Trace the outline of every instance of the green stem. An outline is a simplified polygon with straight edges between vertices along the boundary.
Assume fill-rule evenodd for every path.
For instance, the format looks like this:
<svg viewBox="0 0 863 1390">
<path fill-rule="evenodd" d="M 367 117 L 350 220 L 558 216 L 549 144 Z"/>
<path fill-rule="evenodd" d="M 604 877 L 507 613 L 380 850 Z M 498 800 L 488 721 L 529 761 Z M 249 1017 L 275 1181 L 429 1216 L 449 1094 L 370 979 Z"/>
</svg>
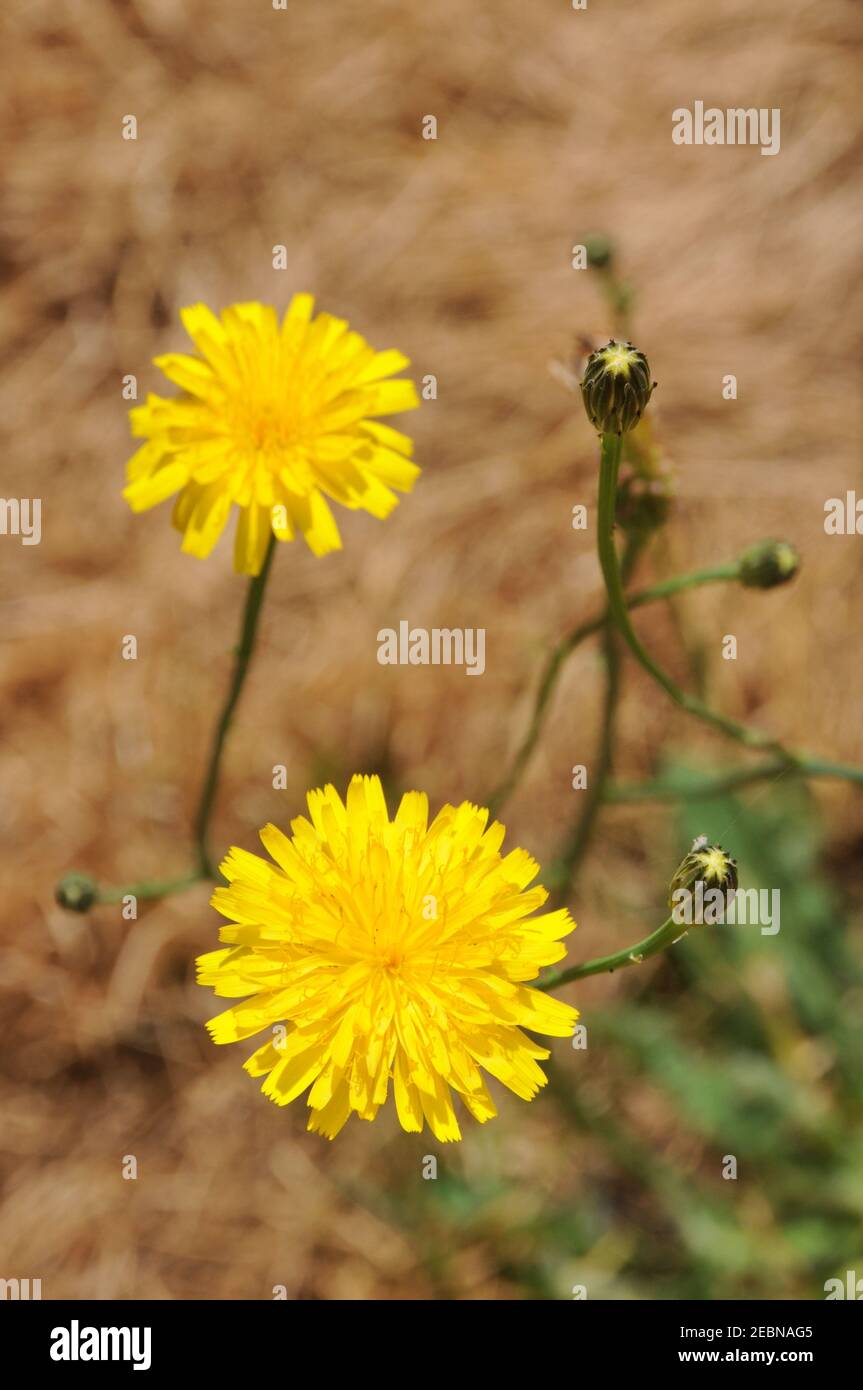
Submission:
<svg viewBox="0 0 863 1390">
<path fill-rule="evenodd" d="M 596 820 L 604 800 L 606 785 L 612 770 L 615 725 L 620 693 L 620 659 L 616 634 L 608 624 L 604 632 L 604 648 L 606 667 L 606 681 L 600 744 L 596 765 L 590 769 L 590 776 L 582 811 L 564 847 L 549 874 L 549 883 L 554 892 L 554 904 L 561 905 L 570 896 L 578 870 L 588 848 Z"/>
<path fill-rule="evenodd" d="M 663 950 L 685 935 L 687 928 L 669 917 L 659 928 L 643 940 L 624 950 L 555 972 L 537 983 L 536 988 L 545 991 L 554 990 L 574 980 L 597 974 L 610 972 L 641 962 Z"/>
<path fill-rule="evenodd" d="M 686 591 L 714 583 L 740 580 L 740 561 L 734 561 L 717 566 L 670 577 L 632 595 L 627 598 L 628 608 L 636 608 L 655 601 L 674 596 Z"/>
<path fill-rule="evenodd" d="M 577 875 L 590 843 L 598 816 L 605 798 L 605 788 L 612 773 L 616 721 L 620 698 L 620 658 L 617 634 L 606 619 L 602 631 L 606 674 L 600 744 L 595 766 L 591 768 L 586 795 L 581 804 L 581 811 L 562 851 L 551 869 L 549 886 L 554 890 L 555 905 L 562 905 L 572 893 Z M 625 583 L 631 577 L 645 543 L 643 536 L 627 535 L 621 563 Z"/>
<path fill-rule="evenodd" d="M 769 749 L 790 763 L 795 760 L 776 741 L 712 710 L 700 700 L 679 688 L 643 647 L 633 628 L 627 608 L 613 535 L 617 481 L 623 437 L 605 433 L 602 437 L 598 518 L 598 543 L 599 557 L 608 595 L 610 616 L 626 641 L 633 654 L 645 670 L 665 691 L 674 702 L 693 716 L 709 724 L 748 747 Z"/>
<path fill-rule="evenodd" d="M 835 778 L 847 780 L 858 785 L 863 785 L 863 769 L 800 755 L 795 755 L 792 763 L 783 758 L 775 758 L 753 768 L 739 768 L 722 775 L 697 781 L 671 782 L 660 779 L 638 783 L 607 783 L 605 792 L 606 800 L 612 803 L 627 803 L 653 800 L 664 801 L 709 799 L 751 784 L 785 775 L 800 776 L 811 779 L 824 778 Z"/>
<path fill-rule="evenodd" d="M 97 888 L 95 901 L 99 903 L 118 903 L 128 896 L 133 896 L 138 899 L 161 899 L 186 890 L 203 881 L 205 876 L 201 872 L 188 874 L 167 880 L 150 880 L 118 887 L 101 886 Z"/>
<path fill-rule="evenodd" d="M 512 794 L 538 743 L 550 701 L 566 659 L 582 642 L 602 629 L 609 615 L 607 611 L 584 622 L 567 634 L 550 654 L 542 674 L 528 728 L 515 754 L 509 771 L 487 801 L 493 817 Z M 630 608 L 639 607 L 693 589 L 718 582 L 733 581 L 739 578 L 739 562 L 731 563 L 672 577 L 634 594 L 627 600 Z"/>
<path fill-rule="evenodd" d="M 57 884 L 55 890 L 55 899 L 59 905 L 71 912 L 85 913 L 95 904 L 117 903 L 130 896 L 140 899 L 160 899 L 185 890 L 201 882 L 204 876 L 199 872 L 192 872 L 175 878 L 162 880 L 148 880 L 121 886 L 101 886 L 87 874 L 74 871 L 65 875 Z"/>
<path fill-rule="evenodd" d="M 630 333 L 630 319 L 634 296 L 631 287 L 619 278 L 610 266 L 604 266 L 599 271 L 605 296 L 613 316 L 615 332 L 620 339 L 628 340 Z"/>
<path fill-rule="evenodd" d="M 275 547 L 275 536 L 271 534 L 261 571 L 249 585 L 233 673 L 227 697 L 213 737 L 209 761 L 194 824 L 194 832 L 197 867 L 188 874 L 165 880 L 148 880 L 124 886 L 100 886 L 86 875 L 74 873 L 67 875 L 58 884 L 55 892 L 58 903 L 72 911 L 83 912 L 93 903 L 116 903 L 128 896 L 149 900 L 160 899 L 185 890 L 206 879 L 216 879 L 216 871 L 207 846 L 208 831 L 218 784 L 221 757 L 234 712 L 242 690 L 254 649 L 260 612 Z"/>
<path fill-rule="evenodd" d="M 227 697 L 214 734 L 208 766 L 194 825 L 195 844 L 200 877 L 216 878 L 216 870 L 207 845 L 208 833 L 218 782 L 221 758 L 225 742 L 244 683 L 254 648 L 260 611 L 275 547 L 275 536 L 271 535 L 260 573 L 252 579 L 249 585 L 233 673 Z"/>
</svg>

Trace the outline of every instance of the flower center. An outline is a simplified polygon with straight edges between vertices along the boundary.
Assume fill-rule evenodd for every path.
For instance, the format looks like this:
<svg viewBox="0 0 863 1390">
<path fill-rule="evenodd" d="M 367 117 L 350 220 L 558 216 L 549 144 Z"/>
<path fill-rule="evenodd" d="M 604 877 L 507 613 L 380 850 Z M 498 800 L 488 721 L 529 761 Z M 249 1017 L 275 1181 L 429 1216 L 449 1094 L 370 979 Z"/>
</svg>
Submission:
<svg viewBox="0 0 863 1390">
<path fill-rule="evenodd" d="M 721 881 L 726 877 L 728 865 L 726 856 L 723 851 L 713 848 L 700 856 L 704 869 L 705 877 L 709 879 L 714 878 Z"/>
<path fill-rule="evenodd" d="M 392 972 L 396 972 L 400 969 L 405 957 L 404 949 L 397 943 L 393 943 L 384 950 L 379 958 L 383 967 L 387 970 Z"/>
<path fill-rule="evenodd" d="M 257 390 L 247 384 L 245 390 L 234 394 L 228 404 L 228 417 L 232 434 L 239 444 L 254 453 L 274 454 L 287 450 L 301 443 L 307 421 L 307 412 L 302 409 L 301 402 L 291 398 L 285 391 L 278 393 L 258 386 Z"/>
<path fill-rule="evenodd" d="M 636 360 L 636 355 L 634 351 L 620 344 L 616 344 L 603 350 L 604 364 L 607 370 L 615 374 L 628 375 L 631 367 Z"/>
</svg>

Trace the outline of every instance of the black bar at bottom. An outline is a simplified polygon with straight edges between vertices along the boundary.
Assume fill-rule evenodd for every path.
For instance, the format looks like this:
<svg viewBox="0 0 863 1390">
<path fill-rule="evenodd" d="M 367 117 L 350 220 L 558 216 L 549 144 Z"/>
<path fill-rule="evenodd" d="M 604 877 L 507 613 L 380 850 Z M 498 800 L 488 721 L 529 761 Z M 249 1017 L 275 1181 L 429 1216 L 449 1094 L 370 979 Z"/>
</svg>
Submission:
<svg viewBox="0 0 863 1390">
<path fill-rule="evenodd" d="M 0 1303 L 0 1330 L 5 1362 L 60 1379 L 79 1374 L 91 1379 L 102 1370 L 157 1376 L 174 1373 L 217 1376 L 217 1383 L 229 1376 L 296 1375 L 305 1365 L 330 1379 L 341 1354 L 347 1372 L 364 1376 L 393 1369 L 397 1343 L 412 1342 L 426 1379 L 434 1375 L 435 1352 L 451 1326 L 458 1338 L 458 1366 L 463 1373 L 473 1345 L 486 1380 L 490 1363 L 511 1354 L 514 1333 L 524 1355 L 537 1358 L 537 1368 L 571 1359 L 574 1374 L 581 1360 L 613 1370 L 656 1371 L 756 1365 L 772 1370 L 797 1365 L 823 1374 L 855 1363 L 863 1324 L 859 1299 L 811 1302 L 611 1302 L 574 1300 L 552 1304 L 514 1301 L 495 1306 L 466 1300 L 441 1314 L 429 1303 L 397 1302 L 398 1322 L 394 1323 L 392 1305 L 274 1301 L 259 1302 L 7 1301 Z M 453 1345 L 437 1366 L 441 1376 L 456 1349 Z"/>
</svg>

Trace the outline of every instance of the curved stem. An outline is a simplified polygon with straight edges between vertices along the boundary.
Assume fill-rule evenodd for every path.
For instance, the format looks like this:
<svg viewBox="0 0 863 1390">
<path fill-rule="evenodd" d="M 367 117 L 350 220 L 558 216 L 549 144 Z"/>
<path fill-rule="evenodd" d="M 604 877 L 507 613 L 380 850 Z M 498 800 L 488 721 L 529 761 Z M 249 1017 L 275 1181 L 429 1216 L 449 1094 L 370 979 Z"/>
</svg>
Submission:
<svg viewBox="0 0 863 1390">
<path fill-rule="evenodd" d="M 799 771 L 807 777 L 816 778 L 839 778 L 851 781 L 859 785 L 863 785 L 863 768 L 858 768 L 813 757 L 802 756 L 797 758 L 791 771 Z"/>
<path fill-rule="evenodd" d="M 712 710 L 700 700 L 679 688 L 643 647 L 633 628 L 627 608 L 613 536 L 616 490 L 622 443 L 621 436 L 602 435 L 598 519 L 598 545 L 600 562 L 608 594 L 610 615 L 635 657 L 647 672 L 665 691 L 674 702 L 689 713 L 749 747 L 769 749 L 792 764 L 796 759 L 774 740 Z"/>
<path fill-rule="evenodd" d="M 541 677 L 528 728 L 515 754 L 509 770 L 487 801 L 493 817 L 512 794 L 538 743 L 550 701 L 567 657 L 587 638 L 601 631 L 609 616 L 606 612 L 586 621 L 575 628 L 561 640 L 548 657 Z M 740 574 L 739 561 L 671 577 L 634 594 L 627 599 L 630 609 L 638 607 L 710 584 L 737 580 Z"/>
<path fill-rule="evenodd" d="M 147 880 L 124 886 L 100 886 L 86 875 L 70 874 L 59 882 L 55 891 L 58 903 L 72 911 L 85 912 L 93 903 L 116 903 L 128 896 L 144 899 L 160 899 L 185 890 L 204 880 L 217 878 L 216 871 L 207 846 L 208 831 L 218 784 L 221 757 L 237 703 L 243 687 L 254 648 L 260 611 L 275 547 L 275 536 L 271 534 L 260 574 L 250 580 L 231 682 L 213 738 L 209 760 L 194 824 L 196 868 L 185 875 L 163 880 Z"/>
<path fill-rule="evenodd" d="M 249 585 L 233 673 L 226 700 L 214 734 L 209 761 L 194 825 L 195 844 L 200 877 L 216 878 L 216 871 L 207 846 L 208 833 L 218 781 L 221 757 L 234 712 L 242 690 L 254 648 L 260 611 L 276 543 L 275 536 L 271 534 L 260 574 L 252 579 Z"/>
<path fill-rule="evenodd" d="M 588 848 L 598 814 L 605 798 L 605 790 L 612 768 L 615 724 L 620 692 L 620 659 L 616 634 L 608 624 L 604 633 L 604 647 L 606 666 L 606 682 L 600 745 L 595 767 L 591 768 L 584 807 L 555 865 L 551 868 L 550 885 L 554 891 L 554 904 L 563 904 L 570 895 L 577 872 Z"/>
<path fill-rule="evenodd" d="M 606 615 L 602 630 L 606 674 L 600 742 L 595 766 L 591 767 L 586 797 L 582 800 L 581 811 L 551 871 L 555 905 L 563 905 L 573 890 L 580 867 L 589 847 L 597 820 L 605 799 L 605 788 L 612 773 L 617 715 L 621 688 L 618 637 Z M 629 581 L 645 543 L 645 537 L 629 533 L 623 548 L 621 567 L 624 584 Z"/>
<path fill-rule="evenodd" d="M 548 705 L 567 656 L 586 638 L 602 627 L 605 618 L 601 617 L 578 627 L 556 647 L 548 659 L 541 678 L 529 725 L 524 737 L 516 752 L 508 772 L 488 800 L 491 818 L 495 818 L 500 809 L 512 794 L 538 743 Z"/>
<path fill-rule="evenodd" d="M 650 935 L 634 945 L 621 951 L 556 972 L 537 983 L 535 987 L 546 992 L 560 987 L 574 980 L 597 974 L 610 972 L 634 964 L 638 964 L 669 946 L 686 934 L 687 928 L 669 917 L 661 926 Z"/>
<path fill-rule="evenodd" d="M 665 782 L 660 779 L 640 783 L 612 782 L 606 784 L 605 799 L 611 803 L 627 803 L 653 800 L 670 801 L 681 799 L 707 799 L 764 780 L 774 779 L 784 775 L 802 776 L 808 779 L 827 778 L 843 779 L 863 786 L 863 769 L 794 754 L 794 761 L 790 762 L 784 758 L 776 758 L 752 768 L 738 768 L 719 776 L 683 782 Z"/>
<path fill-rule="evenodd" d="M 725 564 L 670 577 L 632 595 L 627 598 L 627 603 L 630 610 L 658 600 L 674 596 L 686 591 L 718 582 L 738 581 L 740 577 L 740 561 L 733 561 Z"/>
</svg>

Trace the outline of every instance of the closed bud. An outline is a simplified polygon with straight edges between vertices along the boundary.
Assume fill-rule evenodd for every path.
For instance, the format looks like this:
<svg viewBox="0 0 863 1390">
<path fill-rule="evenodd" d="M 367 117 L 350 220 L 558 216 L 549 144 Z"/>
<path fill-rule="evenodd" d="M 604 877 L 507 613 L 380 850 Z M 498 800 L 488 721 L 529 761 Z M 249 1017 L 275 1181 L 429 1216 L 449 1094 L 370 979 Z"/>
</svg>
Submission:
<svg viewBox="0 0 863 1390">
<path fill-rule="evenodd" d="M 693 843 L 692 847 L 679 866 L 671 881 L 669 891 L 669 907 L 673 910 L 680 900 L 674 896 L 682 890 L 692 894 L 697 883 L 702 882 L 704 891 L 717 888 L 727 893 L 736 892 L 738 884 L 737 865 L 735 860 L 717 845 L 710 845 L 706 836 L 699 836 Z"/>
<path fill-rule="evenodd" d="M 746 586 L 767 589 L 786 583 L 794 577 L 800 566 L 800 556 L 796 548 L 788 542 L 772 540 L 764 540 L 751 545 L 742 555 L 740 561 L 740 580 Z"/>
<path fill-rule="evenodd" d="M 82 913 L 87 912 L 97 899 L 97 884 L 88 876 L 78 872 L 73 872 L 66 875 L 57 885 L 55 891 L 55 897 L 58 904 L 67 910 Z"/>
<path fill-rule="evenodd" d="M 629 343 L 619 344 L 612 338 L 606 346 L 593 352 L 589 357 L 581 384 L 582 395 L 587 415 L 599 434 L 624 434 L 638 423 L 657 383 L 651 383 L 649 366 L 646 357 Z"/>
</svg>

